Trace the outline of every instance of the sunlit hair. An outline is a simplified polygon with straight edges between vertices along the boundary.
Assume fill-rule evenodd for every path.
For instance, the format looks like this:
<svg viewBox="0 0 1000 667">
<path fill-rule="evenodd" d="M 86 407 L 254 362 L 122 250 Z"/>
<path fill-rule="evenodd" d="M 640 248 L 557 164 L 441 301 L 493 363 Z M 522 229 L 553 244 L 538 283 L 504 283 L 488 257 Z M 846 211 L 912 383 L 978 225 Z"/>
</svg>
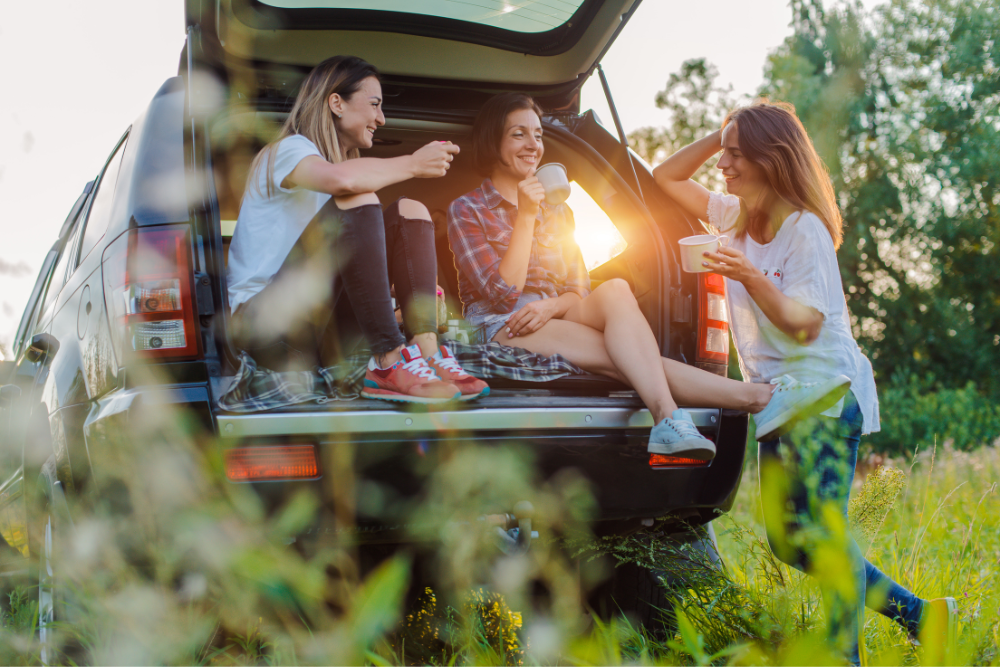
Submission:
<svg viewBox="0 0 1000 667">
<path fill-rule="evenodd" d="M 797 209 L 812 212 L 820 218 L 832 237 L 835 248 L 840 248 L 843 236 L 843 223 L 828 170 L 820 158 L 790 103 L 772 103 L 765 99 L 756 101 L 749 106 L 735 109 L 728 114 L 723 124 L 723 129 L 731 123 L 737 123 L 739 149 L 748 160 L 761 168 L 774 192 Z M 746 202 L 751 209 L 746 223 L 737 223 L 736 233 L 739 237 L 750 231 L 759 238 L 770 223 L 769 202 Z"/>
<path fill-rule="evenodd" d="M 259 169 L 266 168 L 267 197 L 273 196 L 273 172 L 278 143 L 289 136 L 300 134 L 313 142 L 326 160 L 333 163 L 359 157 L 359 149 L 351 149 L 343 156 L 340 147 L 337 131 L 337 121 L 328 104 L 329 97 L 337 92 L 346 102 L 359 90 L 363 81 L 370 77 L 379 78 L 379 72 L 375 67 L 362 59 L 354 56 L 334 56 L 320 63 L 305 78 L 291 111 L 281 129 L 277 138 L 258 153 L 251 166 L 247 181 L 261 194 L 259 187 Z"/>
<path fill-rule="evenodd" d="M 531 96 L 520 93 L 502 93 L 490 98 L 481 109 L 474 122 L 472 133 L 472 160 L 477 170 L 484 176 L 489 176 L 500 161 L 500 148 L 503 138 L 508 115 L 514 111 L 531 110 L 535 112 L 541 121 L 543 111 Z"/>
</svg>

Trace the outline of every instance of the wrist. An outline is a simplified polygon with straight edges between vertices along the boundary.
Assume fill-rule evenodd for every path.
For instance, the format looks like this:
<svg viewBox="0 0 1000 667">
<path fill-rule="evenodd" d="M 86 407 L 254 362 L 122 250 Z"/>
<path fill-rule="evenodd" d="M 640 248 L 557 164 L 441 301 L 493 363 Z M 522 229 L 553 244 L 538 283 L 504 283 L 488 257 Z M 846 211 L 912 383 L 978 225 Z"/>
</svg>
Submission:
<svg viewBox="0 0 1000 667">
<path fill-rule="evenodd" d="M 401 156 L 400 159 L 403 160 L 405 171 L 409 176 L 409 178 L 415 178 L 419 177 L 418 161 L 412 153 L 411 155 Z"/>
<path fill-rule="evenodd" d="M 538 207 L 531 211 L 527 209 L 519 210 L 515 222 L 519 226 L 533 230 L 537 215 Z"/>
</svg>

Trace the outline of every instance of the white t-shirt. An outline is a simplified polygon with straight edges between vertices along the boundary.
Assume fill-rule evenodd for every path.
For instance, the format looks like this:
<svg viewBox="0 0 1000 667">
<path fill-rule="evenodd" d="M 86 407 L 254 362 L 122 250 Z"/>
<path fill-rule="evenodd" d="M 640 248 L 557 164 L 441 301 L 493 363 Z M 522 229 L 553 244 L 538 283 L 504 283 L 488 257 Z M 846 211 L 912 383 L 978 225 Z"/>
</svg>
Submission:
<svg viewBox="0 0 1000 667">
<path fill-rule="evenodd" d="M 272 188 L 273 196 L 267 197 L 267 177 L 266 162 L 257 174 L 257 189 L 249 183 L 242 202 L 228 257 L 228 286 L 230 305 L 233 311 L 263 289 L 271 280 L 308 224 L 330 198 L 329 194 L 298 188 L 288 189 L 281 186 L 282 181 L 291 173 L 303 158 L 313 155 L 323 157 L 313 142 L 301 135 L 292 135 L 279 142 L 274 158 Z"/>
<path fill-rule="evenodd" d="M 747 234 L 737 239 L 733 230 L 740 213 L 739 197 L 712 192 L 709 198 L 708 221 L 730 239 L 730 246 L 744 254 L 785 295 L 806 306 L 814 308 L 824 316 L 824 322 L 818 338 L 810 345 L 802 345 L 772 324 L 749 295 L 742 283 L 727 279 L 727 297 L 732 330 L 744 378 L 753 382 L 767 382 L 786 373 L 803 382 L 819 381 L 841 373 L 849 378 L 864 419 L 863 434 L 878 431 L 880 427 L 878 402 L 872 366 L 858 346 L 853 336 L 834 246 L 829 232 L 818 216 L 809 212 L 793 214 L 786 219 L 772 241 L 766 244 L 757 243 Z M 842 402 L 822 414 L 838 418 L 842 409 Z"/>
</svg>

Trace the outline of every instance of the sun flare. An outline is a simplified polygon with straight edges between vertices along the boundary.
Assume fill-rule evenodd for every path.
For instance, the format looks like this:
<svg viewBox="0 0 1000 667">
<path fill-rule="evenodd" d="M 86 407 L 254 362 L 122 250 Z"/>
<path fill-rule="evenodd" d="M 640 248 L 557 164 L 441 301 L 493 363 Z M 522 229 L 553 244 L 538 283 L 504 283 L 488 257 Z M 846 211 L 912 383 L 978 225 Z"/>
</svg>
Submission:
<svg viewBox="0 0 1000 667">
<path fill-rule="evenodd" d="M 600 206 L 580 185 L 573 181 L 571 194 L 567 202 L 573 212 L 576 225 L 575 239 L 581 250 L 587 269 L 592 270 L 623 252 L 627 248 L 627 243 L 607 214 Z"/>
</svg>

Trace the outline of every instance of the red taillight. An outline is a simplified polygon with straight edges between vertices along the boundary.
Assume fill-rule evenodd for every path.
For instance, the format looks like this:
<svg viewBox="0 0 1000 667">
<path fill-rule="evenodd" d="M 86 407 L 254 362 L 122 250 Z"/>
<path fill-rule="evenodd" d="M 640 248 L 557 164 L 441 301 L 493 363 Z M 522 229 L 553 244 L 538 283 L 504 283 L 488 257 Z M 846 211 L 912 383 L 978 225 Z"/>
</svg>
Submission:
<svg viewBox="0 0 1000 667">
<path fill-rule="evenodd" d="M 699 361 L 723 364 L 728 363 L 729 347 L 729 328 L 725 281 L 722 276 L 712 273 L 702 273 L 699 282 L 699 294 L 698 341 L 697 356 Z"/>
<path fill-rule="evenodd" d="M 188 226 L 177 226 L 134 229 L 121 236 L 108 247 L 103 257 L 105 290 L 109 315 L 113 318 L 112 326 L 119 351 L 147 358 L 175 358 L 196 357 L 199 352 L 199 336 L 193 295 Z"/>
<path fill-rule="evenodd" d="M 234 448 L 225 452 L 225 467 L 227 478 L 231 481 L 237 482 L 314 479 L 320 475 L 314 445 L 281 445 L 279 446 L 261 446 Z"/>
<path fill-rule="evenodd" d="M 708 466 L 709 462 L 697 459 L 657 454 L 650 454 L 649 463 L 650 467 L 657 468 L 683 468 L 704 467 Z"/>
</svg>

